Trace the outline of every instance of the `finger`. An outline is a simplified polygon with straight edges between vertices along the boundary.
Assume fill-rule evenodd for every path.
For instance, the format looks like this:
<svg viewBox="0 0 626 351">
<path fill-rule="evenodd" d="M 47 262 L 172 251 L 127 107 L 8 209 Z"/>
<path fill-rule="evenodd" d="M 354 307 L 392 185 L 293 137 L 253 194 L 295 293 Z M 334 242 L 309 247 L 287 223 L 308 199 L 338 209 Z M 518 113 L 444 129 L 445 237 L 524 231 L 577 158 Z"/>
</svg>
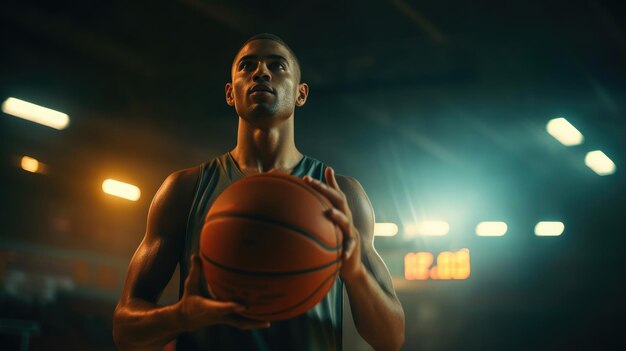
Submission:
<svg viewBox="0 0 626 351">
<path fill-rule="evenodd" d="M 271 326 L 271 323 L 267 321 L 260 321 L 247 318 L 237 314 L 230 314 L 224 319 L 224 323 L 244 330 L 268 328 Z"/>
<path fill-rule="evenodd" d="M 340 228 L 344 234 L 343 247 L 343 251 L 342 255 L 345 259 L 350 258 L 356 246 L 357 242 L 356 234 L 357 236 L 358 234 L 352 224 L 352 223 L 346 215 L 340 211 L 336 209 L 332 209 L 328 211 L 328 215 Z"/>
<path fill-rule="evenodd" d="M 335 207 L 349 214 L 349 208 L 347 204 L 346 198 L 344 194 L 341 190 L 330 187 L 330 186 L 310 177 L 305 177 L 305 181 L 316 190 L 326 197 L 331 203 Z"/>
<path fill-rule="evenodd" d="M 345 248 L 342 254 L 342 260 L 347 260 L 351 258 L 356 248 L 357 242 L 357 241 L 351 238 L 347 239 L 344 243 L 344 248 Z"/>
<path fill-rule="evenodd" d="M 211 287 L 211 285 L 207 282 L 205 282 L 206 284 L 206 290 L 209 298 L 217 300 L 217 298 Z M 206 279 L 204 280 L 206 281 Z"/>
<path fill-rule="evenodd" d="M 351 237 L 352 235 L 351 228 L 352 230 L 352 222 L 346 214 L 335 208 L 332 208 L 327 211 L 327 216 L 334 222 L 339 226 L 344 235 L 344 239 Z"/>
<path fill-rule="evenodd" d="M 325 194 L 331 195 L 329 197 L 335 198 L 337 200 L 341 200 L 342 195 L 343 193 L 338 189 L 331 187 L 327 184 L 316 179 L 307 176 L 303 178 L 307 183 Z"/>
<path fill-rule="evenodd" d="M 221 301 L 210 299 L 205 298 L 202 303 L 201 307 L 214 312 L 214 316 L 215 315 L 222 317 L 229 315 L 233 313 L 240 313 L 246 310 L 245 306 L 235 302 L 229 301 Z"/>
<path fill-rule="evenodd" d="M 339 190 L 340 190 L 339 186 L 336 180 L 334 169 L 331 167 L 327 167 L 325 170 L 325 177 L 327 184 L 333 188 Z"/>
<path fill-rule="evenodd" d="M 193 254 L 190 259 L 191 265 L 189 273 L 185 281 L 185 294 L 190 294 L 195 295 L 199 294 L 199 285 L 201 268 L 200 267 L 199 257 L 195 254 Z"/>
</svg>

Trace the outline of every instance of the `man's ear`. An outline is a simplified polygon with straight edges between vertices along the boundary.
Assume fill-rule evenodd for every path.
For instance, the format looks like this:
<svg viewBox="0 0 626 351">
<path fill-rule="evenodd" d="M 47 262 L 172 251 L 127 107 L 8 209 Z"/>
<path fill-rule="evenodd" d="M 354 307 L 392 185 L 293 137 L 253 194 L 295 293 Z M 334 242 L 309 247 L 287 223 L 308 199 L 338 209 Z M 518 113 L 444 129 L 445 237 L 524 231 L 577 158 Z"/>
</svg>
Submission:
<svg viewBox="0 0 626 351">
<path fill-rule="evenodd" d="M 232 83 L 226 83 L 225 88 L 225 93 L 226 101 L 229 106 L 234 106 L 234 101 L 232 93 L 233 88 L 232 87 Z"/>
<path fill-rule="evenodd" d="M 296 107 L 300 107 L 304 105 L 307 99 L 309 92 L 309 88 L 307 84 L 305 83 L 300 83 L 298 86 L 298 94 L 296 98 Z"/>
</svg>

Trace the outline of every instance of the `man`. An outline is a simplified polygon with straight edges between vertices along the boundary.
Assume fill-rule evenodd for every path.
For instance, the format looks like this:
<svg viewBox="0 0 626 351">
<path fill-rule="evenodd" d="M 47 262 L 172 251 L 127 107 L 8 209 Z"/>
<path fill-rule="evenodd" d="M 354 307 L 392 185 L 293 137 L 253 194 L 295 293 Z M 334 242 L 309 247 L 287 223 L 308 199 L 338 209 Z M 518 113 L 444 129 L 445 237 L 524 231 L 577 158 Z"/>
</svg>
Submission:
<svg viewBox="0 0 626 351">
<path fill-rule="evenodd" d="M 125 286 L 114 316 L 113 332 L 115 341 L 121 350 L 146 350 L 157 349 L 176 337 L 178 350 L 341 350 L 343 285 L 346 289 L 357 330 L 365 340 L 377 350 L 398 350 L 404 342 L 404 313 L 392 287 L 389 271 L 373 248 L 374 213 L 365 192 L 355 179 L 339 175 L 319 161 L 301 154 L 294 144 L 294 109 L 305 104 L 309 91 L 307 84 L 300 82 L 300 64 L 290 48 L 279 38 L 270 34 L 260 34 L 246 41 L 236 56 L 231 69 L 232 82 L 225 85 L 226 102 L 235 109 L 239 117 L 237 146 L 231 151 L 197 167 L 178 171 L 168 177 L 155 196 L 150 208 L 145 236 L 131 261 Z M 334 207 L 327 215 L 342 229 L 345 238 L 340 277 L 325 298 L 307 313 L 290 320 L 270 323 L 248 319 L 238 314 L 246 309 L 237 303 L 210 299 L 203 281 L 197 250 L 202 223 L 214 199 L 232 182 L 249 174 L 268 171 L 286 172 L 302 178 L 330 200 Z M 179 263 L 182 283 L 180 299 L 175 305 L 157 306 L 159 297 L 174 271 Z"/>
</svg>

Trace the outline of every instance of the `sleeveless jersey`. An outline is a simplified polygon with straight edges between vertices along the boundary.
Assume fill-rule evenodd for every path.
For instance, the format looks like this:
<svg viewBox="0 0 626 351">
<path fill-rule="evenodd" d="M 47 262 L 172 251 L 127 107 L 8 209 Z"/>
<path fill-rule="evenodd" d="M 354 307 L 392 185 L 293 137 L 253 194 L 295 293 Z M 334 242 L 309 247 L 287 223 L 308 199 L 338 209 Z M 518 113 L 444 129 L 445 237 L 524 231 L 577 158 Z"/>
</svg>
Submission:
<svg viewBox="0 0 626 351">
<path fill-rule="evenodd" d="M 271 328 L 246 331 L 226 325 L 214 325 L 195 332 L 180 334 L 177 340 L 177 350 L 191 350 L 266 351 L 289 350 L 313 351 L 322 350 L 326 351 L 341 350 L 342 332 L 343 287 L 341 279 L 337 279 L 330 291 L 316 306 L 303 315 L 285 321 L 271 322 Z M 180 294 L 182 295 L 185 280 L 189 272 L 191 255 L 198 252 L 200 233 L 207 213 L 217 196 L 233 182 L 245 176 L 229 152 L 202 164 L 194 200 L 189 214 L 184 249 L 179 260 L 180 268 Z M 304 156 L 290 174 L 301 178 L 306 175 L 323 182 L 325 165 L 316 159 Z"/>
</svg>

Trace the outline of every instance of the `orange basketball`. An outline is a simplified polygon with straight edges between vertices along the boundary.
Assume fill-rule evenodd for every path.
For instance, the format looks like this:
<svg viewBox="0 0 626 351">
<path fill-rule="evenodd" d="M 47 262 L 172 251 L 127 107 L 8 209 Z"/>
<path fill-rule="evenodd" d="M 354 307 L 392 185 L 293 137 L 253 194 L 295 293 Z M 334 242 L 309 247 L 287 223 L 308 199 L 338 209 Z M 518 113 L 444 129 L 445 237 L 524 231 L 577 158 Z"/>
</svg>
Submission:
<svg viewBox="0 0 626 351">
<path fill-rule="evenodd" d="M 219 300 L 239 302 L 248 307 L 243 315 L 249 318 L 271 321 L 288 319 L 304 313 L 316 305 L 328 292 L 333 285 L 340 269 L 342 248 L 342 232 L 324 213 L 333 206 L 326 198 L 297 177 L 276 173 L 265 173 L 246 177 L 233 183 L 218 196 L 207 215 L 200 239 L 200 254 L 206 279 L 215 298 Z"/>
</svg>

